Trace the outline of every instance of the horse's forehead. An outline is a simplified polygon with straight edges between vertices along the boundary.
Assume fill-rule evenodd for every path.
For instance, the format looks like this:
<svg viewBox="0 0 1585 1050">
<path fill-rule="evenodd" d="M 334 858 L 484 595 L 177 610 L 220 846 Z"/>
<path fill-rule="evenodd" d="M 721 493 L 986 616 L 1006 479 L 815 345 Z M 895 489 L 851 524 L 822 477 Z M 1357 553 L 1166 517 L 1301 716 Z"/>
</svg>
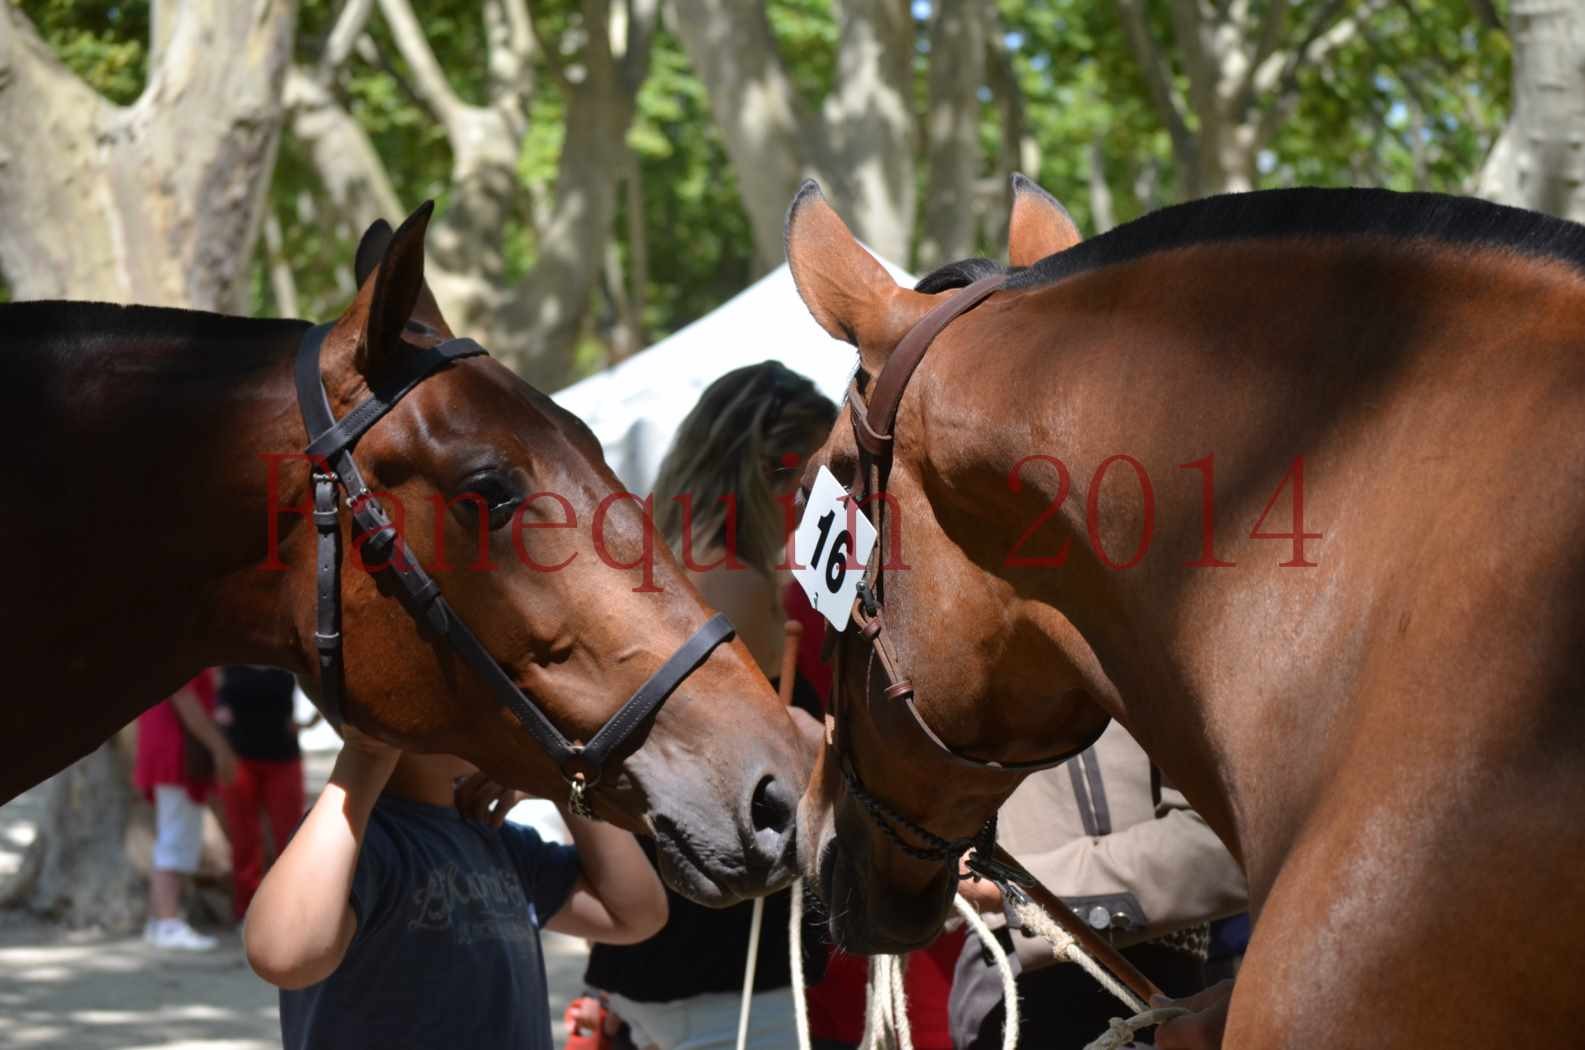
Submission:
<svg viewBox="0 0 1585 1050">
<path fill-rule="evenodd" d="M 417 386 L 412 397 L 416 414 L 412 437 L 421 439 L 434 451 L 441 454 L 458 441 L 485 441 L 498 444 L 536 447 L 559 441 L 563 427 L 549 400 L 505 368 L 484 358 L 458 362 Z"/>
</svg>

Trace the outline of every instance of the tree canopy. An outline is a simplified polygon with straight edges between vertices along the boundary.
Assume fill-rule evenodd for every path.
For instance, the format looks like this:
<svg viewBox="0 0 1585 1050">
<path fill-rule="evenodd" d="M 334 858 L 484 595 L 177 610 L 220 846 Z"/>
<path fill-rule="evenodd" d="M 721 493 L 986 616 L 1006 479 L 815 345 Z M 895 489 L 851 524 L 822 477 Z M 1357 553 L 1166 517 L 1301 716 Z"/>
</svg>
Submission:
<svg viewBox="0 0 1585 1050">
<path fill-rule="evenodd" d="M 608 180 L 611 205 L 593 217 L 605 227 L 577 243 L 588 269 L 567 297 L 582 312 L 547 381 L 589 372 L 696 318 L 739 290 L 772 259 L 756 253 L 756 222 L 769 229 L 771 203 L 757 220 L 744 190 L 766 174 L 741 170 L 712 103 L 712 86 L 742 84 L 746 62 L 769 61 L 786 79 L 798 137 L 846 136 L 840 147 L 804 141 L 785 159 L 795 173 L 865 164 L 883 151 L 910 150 L 912 163 L 887 176 L 880 192 L 911 205 L 915 219 L 898 263 L 931 266 L 943 250 L 1001 251 L 1007 173 L 1024 169 L 1065 202 L 1087 234 L 1197 193 L 1240 185 L 1239 165 L 1248 164 L 1252 186 L 1362 184 L 1468 193 L 1509 112 L 1511 73 L 1506 4 L 1452 0 L 1204 0 L 1188 5 L 1164 0 L 913 0 L 905 23 L 876 29 L 905 52 L 903 137 L 873 144 L 831 115 L 861 75 L 843 42 L 866 24 L 886 18 L 887 4 L 844 0 L 772 0 L 734 10 L 768 32 L 766 55 L 719 55 L 704 66 L 690 60 L 690 14 L 710 7 L 699 0 L 428 0 L 416 23 L 449 91 L 468 113 L 502 113 L 502 76 L 511 77 L 522 121 L 505 120 L 511 185 L 499 191 L 487 227 L 468 227 L 467 236 L 493 240 L 488 257 L 455 250 L 436 265 L 493 268 L 483 311 L 530 292 L 557 224 L 558 184 L 570 128 L 582 130 L 574 99 L 597 71 L 596 47 L 644 49 L 619 152 L 577 180 Z M 434 197 L 442 218 L 478 189 L 458 182 L 457 132 L 440 119 L 422 54 L 392 23 L 407 4 L 368 0 L 301 0 L 294 49 L 296 65 L 365 136 L 401 208 Z M 290 119 L 279 148 L 250 284 L 253 311 L 329 317 L 351 292 L 351 250 L 375 202 L 351 209 L 327 179 L 324 157 Z M 150 5 L 109 0 L 24 0 L 18 5 L 63 62 L 111 102 L 128 105 L 143 91 L 150 54 Z M 855 189 L 846 210 L 862 236 L 871 200 Z M 953 104 L 968 125 L 943 139 Z M 1212 149 L 1226 155 L 1226 172 L 1203 158 Z M 500 41 L 524 31 L 511 52 Z"/>
</svg>

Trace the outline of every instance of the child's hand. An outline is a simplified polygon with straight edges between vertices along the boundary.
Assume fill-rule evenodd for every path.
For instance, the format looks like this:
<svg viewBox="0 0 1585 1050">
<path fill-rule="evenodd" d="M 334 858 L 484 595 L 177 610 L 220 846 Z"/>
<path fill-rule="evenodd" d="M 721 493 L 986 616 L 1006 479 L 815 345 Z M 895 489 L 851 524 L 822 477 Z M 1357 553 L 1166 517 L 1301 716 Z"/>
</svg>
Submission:
<svg viewBox="0 0 1585 1050">
<path fill-rule="evenodd" d="M 519 802 L 528 797 L 527 793 L 504 787 L 492 780 L 482 772 L 476 772 L 454 783 L 454 800 L 457 808 L 464 818 L 478 822 L 494 828 L 500 828 L 505 821 L 507 813 Z"/>
</svg>

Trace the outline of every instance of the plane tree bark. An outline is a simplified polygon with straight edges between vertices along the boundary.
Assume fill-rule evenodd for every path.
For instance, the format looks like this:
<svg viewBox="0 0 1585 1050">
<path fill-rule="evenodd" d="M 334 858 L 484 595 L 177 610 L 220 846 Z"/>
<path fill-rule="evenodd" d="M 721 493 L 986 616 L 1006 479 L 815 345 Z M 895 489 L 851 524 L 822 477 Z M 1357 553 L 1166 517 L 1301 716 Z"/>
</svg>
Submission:
<svg viewBox="0 0 1585 1050">
<path fill-rule="evenodd" d="M 1585 152 L 1579 144 L 1585 139 L 1585 9 L 1571 0 L 1512 0 L 1509 25 L 1513 46 L 1513 109 L 1509 121 L 1484 165 L 1477 188 L 1480 195 L 1585 223 Z"/>
</svg>

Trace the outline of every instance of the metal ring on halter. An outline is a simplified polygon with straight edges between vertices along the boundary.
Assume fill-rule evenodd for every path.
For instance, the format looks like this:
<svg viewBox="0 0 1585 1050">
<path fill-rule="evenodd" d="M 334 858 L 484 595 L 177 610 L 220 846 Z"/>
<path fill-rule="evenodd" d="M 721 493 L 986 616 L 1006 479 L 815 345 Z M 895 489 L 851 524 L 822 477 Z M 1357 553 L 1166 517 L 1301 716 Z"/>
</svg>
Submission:
<svg viewBox="0 0 1585 1050">
<path fill-rule="evenodd" d="M 566 778 L 569 789 L 568 810 L 580 818 L 593 821 L 597 818 L 588 802 L 587 795 L 595 782 L 589 780 L 580 772 Z"/>
</svg>

